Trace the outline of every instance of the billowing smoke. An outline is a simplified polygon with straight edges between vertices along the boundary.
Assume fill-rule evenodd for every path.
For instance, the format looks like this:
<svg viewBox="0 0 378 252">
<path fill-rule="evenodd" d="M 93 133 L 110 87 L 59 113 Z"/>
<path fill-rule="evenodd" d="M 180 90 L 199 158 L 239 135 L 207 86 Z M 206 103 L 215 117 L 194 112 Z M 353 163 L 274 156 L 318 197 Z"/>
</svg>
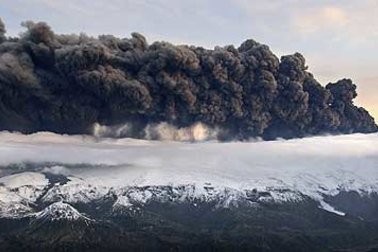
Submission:
<svg viewBox="0 0 378 252">
<path fill-rule="evenodd" d="M 5 39 L 5 34 L 6 32 L 4 22 L 3 24 L 1 17 L 0 20 L 0 43 L 4 41 Z"/>
<path fill-rule="evenodd" d="M 5 38 L 5 26 L 0 20 L 0 130 L 15 130 L 27 133 L 45 130 L 61 133 L 93 133 L 93 127 L 96 134 L 118 137 L 127 136 L 152 139 L 195 140 L 216 137 L 224 139 L 246 139 L 252 137 L 262 137 L 269 140 L 278 137 L 289 138 L 328 133 L 376 132 L 378 127 L 367 111 L 354 105 L 353 100 L 356 96 L 356 87 L 349 78 L 323 86 L 308 72 L 304 57 L 298 53 L 278 59 L 267 46 L 248 39 L 237 48 L 233 46 L 217 47 L 211 50 L 200 47 L 182 45 L 176 46 L 166 42 L 156 42 L 149 44 L 141 34 L 133 33 L 130 38 L 117 38 L 107 34 L 96 38 L 84 35 L 56 35 L 46 23 L 26 22 L 22 24 L 27 30 L 18 38 Z"/>
</svg>

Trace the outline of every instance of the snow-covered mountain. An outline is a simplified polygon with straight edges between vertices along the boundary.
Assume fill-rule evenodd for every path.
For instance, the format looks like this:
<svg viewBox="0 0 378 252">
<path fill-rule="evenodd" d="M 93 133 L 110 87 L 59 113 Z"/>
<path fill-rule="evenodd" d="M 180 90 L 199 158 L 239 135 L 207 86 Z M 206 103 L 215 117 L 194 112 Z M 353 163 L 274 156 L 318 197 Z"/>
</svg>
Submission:
<svg viewBox="0 0 378 252">
<path fill-rule="evenodd" d="M 82 220 L 89 223 L 91 220 L 78 212 L 75 208 L 70 205 L 66 203 L 60 202 L 56 202 L 46 207 L 46 208 L 39 212 L 35 214 L 35 217 L 37 221 L 44 221 L 42 222 L 49 221 L 58 221 L 62 220 L 75 221 Z"/>
<path fill-rule="evenodd" d="M 181 219 L 194 218 L 201 213 L 206 222 L 217 216 L 219 223 L 227 223 L 229 218 L 222 215 L 228 211 L 234 215 L 246 212 L 253 215 L 263 210 L 264 216 L 250 221 L 255 224 L 270 214 L 269 221 L 284 221 L 286 225 L 316 225 L 315 216 L 324 216 L 337 223 L 350 223 L 354 221 L 377 222 L 378 198 L 378 134 L 316 137 L 297 140 L 264 142 L 257 141 L 224 143 L 212 142 L 192 143 L 160 142 L 126 139 L 121 140 L 99 139 L 86 136 L 61 136 L 49 133 L 40 133 L 28 136 L 8 133 L 0 133 L 0 220 L 30 220 L 31 226 L 37 223 L 70 222 L 83 222 L 85 226 L 104 229 L 102 225 L 140 225 L 140 221 L 154 223 L 149 224 L 163 229 L 165 221 L 175 230 L 182 224 L 174 224 Z M 125 224 L 113 218 L 133 218 Z M 286 223 L 285 215 L 298 220 Z M 248 219 L 252 215 L 243 215 Z"/>
<path fill-rule="evenodd" d="M 142 205 L 149 201 L 192 202 L 217 202 L 218 207 L 227 207 L 243 202 L 277 202 L 298 201 L 309 198 L 317 202 L 320 208 L 342 215 L 345 213 L 325 200 L 344 192 L 354 191 L 363 196 L 378 192 L 378 149 L 376 145 L 378 134 L 318 137 L 287 141 L 236 143 L 218 143 L 212 142 L 196 143 L 156 142 L 126 139 L 122 140 L 114 140 L 106 139 L 101 141 L 88 137 L 61 136 L 48 133 L 28 136 L 4 133 L 0 136 L 1 148 L 0 158 L 3 165 L 2 173 L 15 173 L 9 165 L 18 163 L 18 173 L 3 176 L 0 180 L 0 200 L 2 216 L 23 216 L 34 211 L 32 206 L 42 202 L 47 204 L 62 201 L 69 203 L 88 203 L 112 197 L 116 198 L 114 208 Z M 22 170 L 23 162 L 34 162 L 33 168 Z M 60 180 L 55 179 L 60 176 Z"/>
</svg>

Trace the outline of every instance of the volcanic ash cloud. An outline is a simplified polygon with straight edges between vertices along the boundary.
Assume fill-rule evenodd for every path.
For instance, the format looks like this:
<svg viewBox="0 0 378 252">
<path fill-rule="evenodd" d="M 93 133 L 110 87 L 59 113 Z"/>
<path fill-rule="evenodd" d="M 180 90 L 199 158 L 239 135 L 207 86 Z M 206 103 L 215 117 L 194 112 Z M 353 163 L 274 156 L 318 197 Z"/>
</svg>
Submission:
<svg viewBox="0 0 378 252">
<path fill-rule="evenodd" d="M 219 47 L 210 50 L 195 46 L 173 45 L 167 42 L 155 42 L 150 45 L 140 33 L 132 33 L 130 38 L 117 38 L 107 34 L 96 38 L 84 35 L 58 35 L 45 23 L 24 22 L 25 32 L 18 38 L 6 37 L 5 25 L 0 20 L 0 129 L 25 132 L 48 131 L 72 134 L 92 133 L 97 124 L 108 128 L 104 131 L 115 137 L 160 138 L 193 140 L 197 137 L 192 130 L 199 125 L 217 138 L 226 140 L 259 137 L 266 139 L 299 137 L 327 133 L 376 132 L 377 127 L 373 119 L 365 109 L 355 106 L 352 101 L 356 96 L 356 86 L 348 78 L 323 86 L 308 72 L 304 57 L 298 53 L 277 58 L 267 46 L 248 39 L 238 47 L 231 46 Z M 110 134 L 109 128 L 125 125 L 124 129 Z"/>
</svg>

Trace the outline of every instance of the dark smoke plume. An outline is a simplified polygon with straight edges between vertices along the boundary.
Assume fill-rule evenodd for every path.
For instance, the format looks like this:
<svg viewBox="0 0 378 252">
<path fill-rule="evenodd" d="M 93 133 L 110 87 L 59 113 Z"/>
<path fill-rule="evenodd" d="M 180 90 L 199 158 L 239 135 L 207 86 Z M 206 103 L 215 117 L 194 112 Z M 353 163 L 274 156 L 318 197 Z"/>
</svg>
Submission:
<svg viewBox="0 0 378 252">
<path fill-rule="evenodd" d="M 0 20 L 0 43 L 4 41 L 5 39 L 5 34 L 6 32 L 4 22 L 3 24 L 1 17 Z"/>
<path fill-rule="evenodd" d="M 164 122 L 179 128 L 201 123 L 211 128 L 221 129 L 224 138 L 243 139 L 260 136 L 267 140 L 281 137 L 288 138 L 327 133 L 375 132 L 378 128 L 366 110 L 355 106 L 352 101 L 356 96 L 356 86 L 347 78 L 323 87 L 307 70 L 304 57 L 298 53 L 277 58 L 267 46 L 248 39 L 238 49 L 233 46 L 216 47 L 212 50 L 191 46 L 176 46 L 166 42 L 155 42 L 149 45 L 141 34 L 133 33 L 130 38 L 117 38 L 108 34 L 94 38 L 84 35 L 56 35 L 46 23 L 26 22 L 22 24 L 27 30 L 18 38 L 6 38 L 4 26 L 0 19 L 0 130 L 16 130 L 27 133 L 45 130 L 61 133 L 91 133 L 94 124 L 111 125 L 127 123 L 133 126 L 126 132 L 135 137 L 145 137 L 142 129 L 149 125 Z"/>
</svg>

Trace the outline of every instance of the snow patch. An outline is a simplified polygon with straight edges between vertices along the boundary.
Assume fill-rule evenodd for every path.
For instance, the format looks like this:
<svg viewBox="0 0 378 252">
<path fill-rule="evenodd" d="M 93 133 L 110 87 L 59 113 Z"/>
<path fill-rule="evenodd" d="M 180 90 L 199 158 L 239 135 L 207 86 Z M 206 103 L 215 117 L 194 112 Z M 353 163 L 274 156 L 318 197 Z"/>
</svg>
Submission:
<svg viewBox="0 0 378 252">
<path fill-rule="evenodd" d="M 337 210 L 333 207 L 327 203 L 323 201 L 318 202 L 320 203 L 319 208 L 323 209 L 324 210 L 341 216 L 345 216 L 345 213 Z"/>
</svg>

